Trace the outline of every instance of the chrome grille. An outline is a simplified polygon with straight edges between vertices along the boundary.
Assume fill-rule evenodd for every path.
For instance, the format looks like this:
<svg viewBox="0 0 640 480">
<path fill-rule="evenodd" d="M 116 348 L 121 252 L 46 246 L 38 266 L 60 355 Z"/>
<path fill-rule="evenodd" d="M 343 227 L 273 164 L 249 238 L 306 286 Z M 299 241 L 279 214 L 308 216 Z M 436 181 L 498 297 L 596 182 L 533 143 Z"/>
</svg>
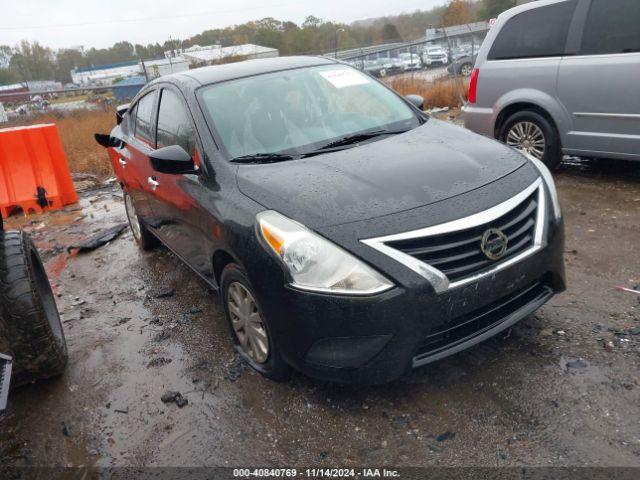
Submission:
<svg viewBox="0 0 640 480">
<path fill-rule="evenodd" d="M 483 234 L 489 229 L 495 228 L 503 232 L 508 238 L 508 247 L 504 257 L 498 261 L 506 261 L 532 247 L 534 243 L 538 200 L 537 192 L 533 192 L 527 199 L 505 215 L 495 220 L 466 230 L 427 237 L 391 242 L 387 242 L 388 246 L 414 257 L 444 273 L 450 281 L 456 281 L 477 273 L 496 264 L 482 252 L 481 245 Z"/>
<path fill-rule="evenodd" d="M 402 263 L 431 282 L 437 292 L 442 292 L 471 282 L 505 268 L 521 260 L 542 248 L 545 213 L 545 198 L 542 180 L 539 179 L 515 197 L 493 208 L 465 218 L 411 232 L 364 240 L 363 242 Z M 507 250 L 499 260 L 495 261 L 488 258 L 482 251 L 481 245 L 483 234 L 491 229 L 498 229 L 508 237 Z"/>
</svg>

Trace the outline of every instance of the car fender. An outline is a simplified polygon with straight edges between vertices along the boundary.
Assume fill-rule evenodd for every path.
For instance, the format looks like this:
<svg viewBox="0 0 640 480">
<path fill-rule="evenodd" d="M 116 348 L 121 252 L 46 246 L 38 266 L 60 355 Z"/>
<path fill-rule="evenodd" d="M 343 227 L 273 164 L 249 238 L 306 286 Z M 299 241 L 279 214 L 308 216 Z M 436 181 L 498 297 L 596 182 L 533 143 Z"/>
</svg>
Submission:
<svg viewBox="0 0 640 480">
<path fill-rule="evenodd" d="M 571 128 L 571 117 L 558 99 L 540 90 L 528 88 L 523 88 L 510 91 L 506 93 L 497 100 L 493 107 L 493 114 L 492 123 L 494 130 L 498 127 L 497 123 L 500 115 L 508 108 L 517 104 L 529 104 L 545 111 L 551 118 L 555 124 L 561 137 L 563 144 L 567 133 Z"/>
</svg>

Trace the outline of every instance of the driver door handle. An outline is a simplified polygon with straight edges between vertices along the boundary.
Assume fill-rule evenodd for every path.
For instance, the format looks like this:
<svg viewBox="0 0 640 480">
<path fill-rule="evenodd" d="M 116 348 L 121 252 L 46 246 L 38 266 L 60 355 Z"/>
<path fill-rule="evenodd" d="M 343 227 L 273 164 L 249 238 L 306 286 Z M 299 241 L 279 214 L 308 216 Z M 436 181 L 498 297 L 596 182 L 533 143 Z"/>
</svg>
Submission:
<svg viewBox="0 0 640 480">
<path fill-rule="evenodd" d="M 151 187 L 154 192 L 160 184 L 156 179 L 155 177 L 148 177 L 147 182 Z"/>
</svg>

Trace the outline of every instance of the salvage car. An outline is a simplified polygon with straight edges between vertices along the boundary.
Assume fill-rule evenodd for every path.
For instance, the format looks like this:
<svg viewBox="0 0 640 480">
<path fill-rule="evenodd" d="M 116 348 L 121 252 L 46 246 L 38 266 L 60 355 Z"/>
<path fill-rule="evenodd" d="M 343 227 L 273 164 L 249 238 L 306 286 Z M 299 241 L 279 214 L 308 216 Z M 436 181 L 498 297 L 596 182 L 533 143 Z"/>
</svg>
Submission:
<svg viewBox="0 0 640 480">
<path fill-rule="evenodd" d="M 365 60 L 363 63 L 363 71 L 368 74 L 375 77 L 384 77 L 387 75 L 387 71 L 385 67 L 386 62 L 385 59 L 379 59 L 375 60 Z"/>
<path fill-rule="evenodd" d="M 131 103 L 118 109 L 118 124 L 111 133 L 95 136 L 107 149 L 124 194 L 125 208 L 135 240 L 143 250 L 162 242 L 219 293 L 237 351 L 255 370 L 274 380 L 285 379 L 293 368 L 312 377 L 333 381 L 377 384 L 392 381 L 416 367 L 434 362 L 488 339 L 525 318 L 565 288 L 563 219 L 552 176 L 541 162 L 505 145 L 425 115 L 420 96 L 402 97 L 373 78 L 349 66 L 327 58 L 285 57 L 207 67 L 161 77 L 147 84 Z"/>
<path fill-rule="evenodd" d="M 551 169 L 558 167 L 564 155 L 631 160 L 640 160 L 640 96 L 637 91 L 640 74 L 640 2 L 636 0 L 541 0 L 522 5 L 502 13 L 488 34 L 480 50 L 470 82 L 469 103 L 463 108 L 465 125 L 469 129 L 521 149 L 543 161 Z"/>
<path fill-rule="evenodd" d="M 400 53 L 398 57 L 402 62 L 404 71 L 419 70 L 422 68 L 422 62 L 419 55 L 414 53 Z"/>
</svg>

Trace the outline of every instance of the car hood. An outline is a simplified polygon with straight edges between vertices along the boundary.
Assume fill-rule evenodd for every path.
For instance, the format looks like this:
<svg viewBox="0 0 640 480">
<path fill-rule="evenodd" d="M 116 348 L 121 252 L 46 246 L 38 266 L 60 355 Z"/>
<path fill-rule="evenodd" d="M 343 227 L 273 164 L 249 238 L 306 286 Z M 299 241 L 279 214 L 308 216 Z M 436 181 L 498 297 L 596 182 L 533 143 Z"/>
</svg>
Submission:
<svg viewBox="0 0 640 480">
<path fill-rule="evenodd" d="M 431 118 L 427 123 L 404 134 L 389 137 L 345 150 L 292 161 L 269 164 L 239 166 L 237 174 L 238 186 L 243 193 L 266 208 L 275 210 L 312 228 L 335 225 L 370 219 L 412 209 L 448 199 L 486 185 L 509 174 L 527 162 L 524 156 L 510 148 L 457 126 Z"/>
</svg>

